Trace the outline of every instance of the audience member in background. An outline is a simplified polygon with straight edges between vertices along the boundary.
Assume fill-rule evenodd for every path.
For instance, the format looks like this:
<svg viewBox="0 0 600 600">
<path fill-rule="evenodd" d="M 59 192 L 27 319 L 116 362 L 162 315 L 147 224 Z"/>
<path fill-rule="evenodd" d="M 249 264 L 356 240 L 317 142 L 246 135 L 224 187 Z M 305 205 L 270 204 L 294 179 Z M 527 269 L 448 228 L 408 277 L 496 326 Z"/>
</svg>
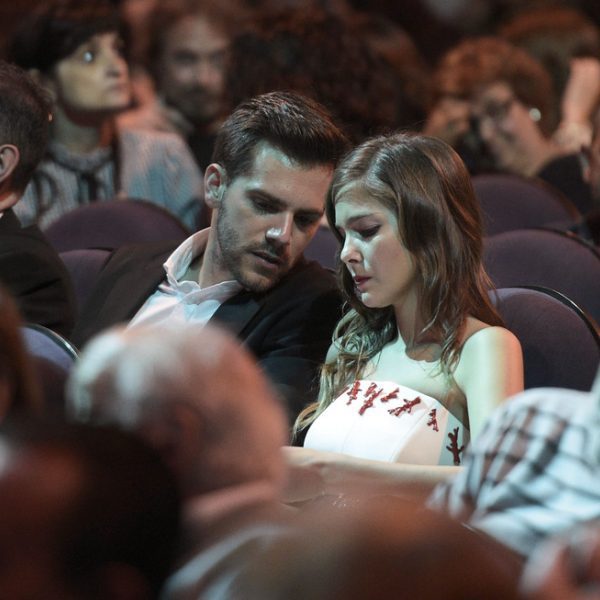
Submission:
<svg viewBox="0 0 600 600">
<path fill-rule="evenodd" d="M 402 491 L 411 487 L 426 489 L 453 474 L 471 437 L 477 437 L 492 410 L 509 396 L 523 389 L 523 369 L 520 343 L 502 324 L 488 296 L 490 284 L 481 262 L 482 248 L 481 218 L 467 170 L 457 154 L 442 140 L 416 135 L 399 134 L 368 140 L 347 155 L 335 172 L 327 200 L 327 217 L 342 246 L 339 273 L 344 296 L 350 307 L 335 330 L 332 345 L 322 372 L 319 400 L 300 415 L 297 427 L 310 425 L 302 448 L 288 448 L 288 456 L 294 465 L 316 471 L 323 479 L 321 492 L 343 491 L 356 483 L 385 484 Z"/>
<path fill-rule="evenodd" d="M 259 94 L 277 90 L 292 90 L 312 98 L 325 106 L 349 134 L 353 142 L 357 143 L 369 136 L 396 128 L 400 89 L 392 67 L 373 51 L 358 29 L 353 26 L 345 13 L 341 14 L 314 6 L 309 11 L 304 7 L 265 11 L 248 29 L 234 38 L 231 48 L 231 61 L 227 89 L 233 105 Z"/>
<path fill-rule="evenodd" d="M 144 199 L 162 206 L 180 218 L 187 226 L 195 229 L 201 206 L 201 176 L 183 141 L 171 134 L 116 128 L 115 115 L 130 105 L 130 82 L 121 33 L 121 24 L 111 4 L 101 0 L 89 2 L 72 0 L 46 4 L 23 21 L 12 42 L 11 60 L 33 73 L 51 95 L 54 102 L 49 146 L 16 211 L 24 224 L 36 222 L 45 227 L 66 212 L 88 202 L 118 198 Z"/>
<path fill-rule="evenodd" d="M 590 68 L 585 66 L 591 61 L 597 64 L 600 57 L 600 31 L 594 22 L 577 8 L 564 6 L 538 6 L 520 11 L 498 29 L 498 34 L 513 44 L 523 48 L 540 62 L 551 76 L 553 84 L 555 105 L 552 109 L 559 123 L 553 137 L 563 146 L 574 152 L 578 151 L 582 144 L 589 144 L 591 136 L 591 120 L 599 99 L 600 75 L 588 72 Z M 585 96 L 573 102 L 568 89 L 574 71 L 583 70 L 582 79 L 584 86 Z"/>
<path fill-rule="evenodd" d="M 316 231 L 324 210 L 325 196 L 337 161 L 346 148 L 346 139 L 320 105 L 297 94 L 280 92 L 262 95 L 238 107 L 218 131 L 213 163 L 205 171 L 205 198 L 213 210 L 211 227 L 194 235 L 175 248 L 172 242 L 123 247 L 113 254 L 102 271 L 73 336 L 79 346 L 97 332 L 115 323 L 130 320 L 132 325 L 218 322 L 234 332 L 251 349 L 286 400 L 292 420 L 313 396 L 312 389 L 318 366 L 323 361 L 335 322 L 339 317 L 340 302 L 333 277 L 317 264 L 305 260 L 302 253 Z"/>
<path fill-rule="evenodd" d="M 175 481 L 156 453 L 135 437 L 118 430 L 52 423 L 24 424 L 13 423 L 0 432 L 0 547 L 3 557 L 0 566 L 0 597 L 5 598 L 25 598 L 32 600 L 100 599 L 105 600 L 148 600 L 156 598 L 172 564 L 179 531 L 179 497 Z"/>
<path fill-rule="evenodd" d="M 176 0 L 172 2 L 159 2 L 149 16 L 148 23 L 149 44 L 146 68 L 153 78 L 156 89 L 155 99 L 136 110 L 123 115 L 122 120 L 125 125 L 178 133 L 185 138 L 202 171 L 210 164 L 215 138 L 222 121 L 235 105 L 230 106 L 225 99 L 226 76 L 229 64 L 229 46 L 231 38 L 241 25 L 246 10 L 235 0 L 225 0 L 219 3 L 202 0 Z"/>
<path fill-rule="evenodd" d="M 463 600 L 467 599 L 518 600 L 516 563 L 500 548 L 483 537 L 456 523 L 390 498 L 383 498 L 347 512 L 311 511 L 304 526 L 298 527 L 298 532 L 278 540 L 263 554 L 257 555 L 240 577 L 231 598 L 249 600 L 357 600 L 374 599 Z"/>
<path fill-rule="evenodd" d="M 0 286 L 0 423 L 8 416 L 15 414 L 39 414 L 41 407 L 40 391 L 36 382 L 30 361 L 24 346 L 20 329 L 21 319 L 17 308 L 8 291 Z"/>
<path fill-rule="evenodd" d="M 357 13 L 352 20 L 357 35 L 364 39 L 374 53 L 380 57 L 390 67 L 389 76 L 393 78 L 397 88 L 394 96 L 397 103 L 394 129 L 420 130 L 425 120 L 429 102 L 431 70 L 421 53 L 409 35 L 396 23 L 377 12 Z"/>
<path fill-rule="evenodd" d="M 68 336 L 73 328 L 75 317 L 75 301 L 70 279 L 65 267 L 57 254 L 36 226 L 23 227 L 13 211 L 29 182 L 33 172 L 42 157 L 47 143 L 50 112 L 50 103 L 43 91 L 31 78 L 18 68 L 0 61 L 0 281 L 15 297 L 25 320 L 46 326 L 64 336 Z"/>
<path fill-rule="evenodd" d="M 492 414 L 485 429 L 468 452 L 462 472 L 452 481 L 436 489 L 430 500 L 430 505 L 490 535 L 524 557 L 528 556 L 541 541 L 583 523 L 589 523 L 600 520 L 600 370 L 592 391 L 588 393 L 561 389 L 543 388 L 526 391 L 512 399 Z"/>
<path fill-rule="evenodd" d="M 157 448 L 176 475 L 185 501 L 183 530 L 184 538 L 176 570 L 166 584 L 165 598 L 228 598 L 228 585 L 240 568 L 258 551 L 287 529 L 279 505 L 284 468 L 280 448 L 287 436 L 284 413 L 257 365 L 233 338 L 214 327 L 179 326 L 116 328 L 96 338 L 87 346 L 73 372 L 69 386 L 70 412 L 76 419 L 98 423 L 113 423 L 138 433 Z"/>
<path fill-rule="evenodd" d="M 584 213 L 591 207 L 590 193 L 582 178 L 580 159 L 577 154 L 570 154 L 551 138 L 558 121 L 552 114 L 553 104 L 552 81 L 542 65 L 526 52 L 499 38 L 486 37 L 466 40 L 445 55 L 437 66 L 434 84 L 434 94 L 437 99 L 430 113 L 424 131 L 430 135 L 436 135 L 466 153 L 465 160 L 472 171 L 491 169 L 530 177 L 537 176 L 558 188 Z M 481 155 L 487 156 L 488 162 L 480 163 Z"/>
</svg>

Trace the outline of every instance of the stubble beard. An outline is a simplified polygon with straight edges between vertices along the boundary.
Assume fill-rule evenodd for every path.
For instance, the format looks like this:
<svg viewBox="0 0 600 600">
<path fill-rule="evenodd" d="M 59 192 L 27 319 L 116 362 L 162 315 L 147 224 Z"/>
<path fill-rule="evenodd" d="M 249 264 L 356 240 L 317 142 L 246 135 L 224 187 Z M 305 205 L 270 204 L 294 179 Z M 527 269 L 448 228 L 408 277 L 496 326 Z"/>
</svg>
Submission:
<svg viewBox="0 0 600 600">
<path fill-rule="evenodd" d="M 271 279 L 265 276 L 261 276 L 257 273 L 253 272 L 249 275 L 243 267 L 244 257 L 250 250 L 242 245 L 238 233 L 235 228 L 228 224 L 226 207 L 222 205 L 218 213 L 216 226 L 217 230 L 217 240 L 219 251 L 219 255 L 215 257 L 237 282 L 241 284 L 245 289 L 255 293 L 259 293 L 266 292 L 277 284 L 287 271 L 283 270 Z"/>
</svg>

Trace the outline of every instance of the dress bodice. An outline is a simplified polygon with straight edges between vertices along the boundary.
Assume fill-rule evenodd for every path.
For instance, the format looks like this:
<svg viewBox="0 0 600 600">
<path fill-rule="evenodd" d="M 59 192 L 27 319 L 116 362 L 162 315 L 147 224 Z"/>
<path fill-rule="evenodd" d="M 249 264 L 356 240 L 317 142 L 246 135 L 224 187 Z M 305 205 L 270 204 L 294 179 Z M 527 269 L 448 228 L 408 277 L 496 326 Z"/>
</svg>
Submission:
<svg viewBox="0 0 600 600">
<path fill-rule="evenodd" d="M 469 440 L 469 432 L 454 409 L 451 413 L 439 400 L 411 388 L 392 382 L 360 379 L 351 385 L 319 415 L 308 430 L 304 445 L 313 449 L 336 452 L 369 459 L 427 465 L 455 465 L 460 464 L 463 451 Z"/>
</svg>

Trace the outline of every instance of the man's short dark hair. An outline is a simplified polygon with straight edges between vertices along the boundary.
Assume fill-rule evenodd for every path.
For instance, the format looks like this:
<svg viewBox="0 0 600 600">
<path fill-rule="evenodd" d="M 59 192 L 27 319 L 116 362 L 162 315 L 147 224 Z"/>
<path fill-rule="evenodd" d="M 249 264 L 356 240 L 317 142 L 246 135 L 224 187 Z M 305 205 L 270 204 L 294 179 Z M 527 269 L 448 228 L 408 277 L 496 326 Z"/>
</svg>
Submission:
<svg viewBox="0 0 600 600">
<path fill-rule="evenodd" d="M 347 149 L 348 143 L 346 136 L 334 123 L 326 109 L 314 100 L 293 92 L 276 91 L 261 95 L 242 103 L 226 120 L 220 129 L 216 139 L 212 160 L 224 167 L 230 180 L 250 172 L 252 167 L 257 146 L 263 143 L 271 146 L 284 153 L 288 158 L 302 166 L 309 167 L 324 165 L 335 166 Z"/>
<path fill-rule="evenodd" d="M 12 174 L 11 183 L 11 189 L 19 192 L 24 190 L 45 151 L 49 134 L 49 122 L 51 111 L 51 102 L 46 92 L 26 73 L 22 69 L 0 60 L 0 144 L 11 144 L 19 148 L 20 160 Z"/>
</svg>

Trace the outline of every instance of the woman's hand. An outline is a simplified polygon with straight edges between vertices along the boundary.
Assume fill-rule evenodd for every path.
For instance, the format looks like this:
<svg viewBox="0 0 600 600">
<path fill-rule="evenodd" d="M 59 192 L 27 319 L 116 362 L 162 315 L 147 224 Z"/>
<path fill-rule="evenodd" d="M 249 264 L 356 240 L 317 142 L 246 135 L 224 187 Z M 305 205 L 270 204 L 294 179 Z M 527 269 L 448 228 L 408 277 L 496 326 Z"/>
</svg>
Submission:
<svg viewBox="0 0 600 600">
<path fill-rule="evenodd" d="M 572 59 L 570 65 L 570 75 L 562 97 L 561 106 L 561 122 L 553 137 L 563 148 L 574 152 L 579 151 L 582 145 L 588 145 L 591 141 L 593 116 L 600 100 L 600 60 L 589 57 Z"/>
<path fill-rule="evenodd" d="M 572 59 L 570 65 L 570 75 L 564 91 L 561 106 L 562 112 L 561 116 L 563 121 L 569 122 L 586 123 L 590 121 L 600 98 L 600 62 L 597 58 L 586 57 Z"/>
<path fill-rule="evenodd" d="M 380 494 L 393 494 L 412 500 L 423 500 L 431 491 L 435 485 L 457 473 L 459 468 L 455 467 L 431 465 L 418 465 L 363 459 L 344 454 L 314 450 L 302 447 L 283 447 L 284 458 L 288 466 L 289 477 L 283 496 L 285 503 L 297 503 L 311 500 L 323 495 L 335 495 L 344 494 L 363 498 Z"/>
</svg>

